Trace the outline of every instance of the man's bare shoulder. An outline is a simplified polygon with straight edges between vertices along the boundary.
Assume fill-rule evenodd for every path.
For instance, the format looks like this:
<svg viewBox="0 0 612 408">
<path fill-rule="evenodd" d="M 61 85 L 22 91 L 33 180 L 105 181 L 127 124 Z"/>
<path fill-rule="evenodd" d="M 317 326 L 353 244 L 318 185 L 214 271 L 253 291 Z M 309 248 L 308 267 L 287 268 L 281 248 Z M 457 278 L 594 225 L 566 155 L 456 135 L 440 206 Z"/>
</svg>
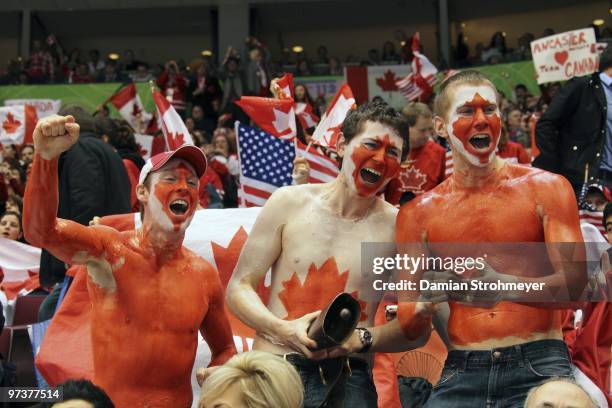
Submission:
<svg viewBox="0 0 612 408">
<path fill-rule="evenodd" d="M 217 270 L 206 260 L 199 255 L 192 251 L 187 247 L 183 246 L 182 251 L 183 256 L 187 264 L 192 266 L 197 272 L 206 275 L 212 274 L 217 275 Z"/>
<path fill-rule="evenodd" d="M 287 186 L 278 189 L 273 193 L 264 206 L 264 208 L 271 207 L 285 207 L 286 212 L 297 207 L 302 207 L 307 202 L 313 199 L 323 193 L 324 187 L 323 189 L 324 184 L 305 184 L 301 185 Z"/>
<path fill-rule="evenodd" d="M 520 185 L 526 182 L 537 192 L 547 193 L 564 194 L 573 190 L 572 186 L 566 178 L 560 175 L 538 168 L 510 163 L 507 164 L 508 171 L 514 182 Z"/>
</svg>

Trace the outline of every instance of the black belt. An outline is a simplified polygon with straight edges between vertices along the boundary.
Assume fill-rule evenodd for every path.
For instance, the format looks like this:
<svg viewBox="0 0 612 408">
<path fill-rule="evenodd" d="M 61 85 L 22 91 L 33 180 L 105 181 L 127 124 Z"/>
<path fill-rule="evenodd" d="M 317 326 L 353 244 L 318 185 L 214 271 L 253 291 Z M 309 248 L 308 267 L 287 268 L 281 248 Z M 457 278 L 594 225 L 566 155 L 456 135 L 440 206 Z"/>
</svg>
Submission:
<svg viewBox="0 0 612 408">
<path fill-rule="evenodd" d="M 298 353 L 288 353 L 279 356 L 296 366 L 311 367 L 316 367 L 326 362 L 330 362 L 330 361 L 346 359 L 351 369 L 358 369 L 369 370 L 369 365 L 367 361 L 361 358 L 355 357 L 341 357 L 332 359 L 320 360 L 312 360 L 308 358 L 302 354 Z"/>
</svg>

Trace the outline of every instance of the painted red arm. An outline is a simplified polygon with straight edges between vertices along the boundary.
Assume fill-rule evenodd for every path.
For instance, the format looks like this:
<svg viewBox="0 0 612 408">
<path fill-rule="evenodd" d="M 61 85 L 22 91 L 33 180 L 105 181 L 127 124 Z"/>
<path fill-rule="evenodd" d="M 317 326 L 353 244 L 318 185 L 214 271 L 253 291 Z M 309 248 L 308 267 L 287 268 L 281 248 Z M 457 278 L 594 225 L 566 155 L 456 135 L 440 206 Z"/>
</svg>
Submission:
<svg viewBox="0 0 612 408">
<path fill-rule="evenodd" d="M 211 276 L 215 277 L 215 281 L 211 283 L 213 287 L 210 297 L 209 308 L 200 330 L 205 340 L 211 349 L 212 356 L 209 366 L 215 366 L 223 364 L 236 353 L 233 337 L 225 306 L 224 294 L 218 276 L 215 271 Z"/>
<path fill-rule="evenodd" d="M 104 251 L 103 240 L 105 235 L 102 231 L 113 231 L 105 227 L 86 227 L 72 221 L 57 218 L 58 200 L 58 159 L 44 160 L 37 153 L 33 163 L 31 174 L 25 190 L 23 213 L 23 229 L 25 238 L 33 245 L 46 249 L 58 258 L 69 264 L 86 262 L 90 257 L 101 257 Z"/>
</svg>

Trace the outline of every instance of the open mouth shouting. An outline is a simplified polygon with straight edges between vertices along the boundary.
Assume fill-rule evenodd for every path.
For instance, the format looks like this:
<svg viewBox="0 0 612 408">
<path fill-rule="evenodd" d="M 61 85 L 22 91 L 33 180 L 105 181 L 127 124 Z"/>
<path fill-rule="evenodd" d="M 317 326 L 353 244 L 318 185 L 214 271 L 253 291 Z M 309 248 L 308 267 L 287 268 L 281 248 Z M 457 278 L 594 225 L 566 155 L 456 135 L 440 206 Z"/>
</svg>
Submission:
<svg viewBox="0 0 612 408">
<path fill-rule="evenodd" d="M 377 184 L 380 180 L 382 177 L 382 173 L 374 169 L 370 168 L 362 168 L 360 172 L 360 178 L 361 178 L 363 182 L 371 184 Z"/>
<path fill-rule="evenodd" d="M 188 202 L 182 199 L 176 199 L 171 202 L 169 206 L 171 212 L 175 215 L 181 216 L 182 215 L 186 214 L 188 211 L 190 206 Z"/>
<path fill-rule="evenodd" d="M 490 135 L 486 134 L 478 134 L 471 137 L 470 138 L 468 142 L 475 150 L 480 151 L 488 151 L 490 146 L 492 142 Z"/>
</svg>

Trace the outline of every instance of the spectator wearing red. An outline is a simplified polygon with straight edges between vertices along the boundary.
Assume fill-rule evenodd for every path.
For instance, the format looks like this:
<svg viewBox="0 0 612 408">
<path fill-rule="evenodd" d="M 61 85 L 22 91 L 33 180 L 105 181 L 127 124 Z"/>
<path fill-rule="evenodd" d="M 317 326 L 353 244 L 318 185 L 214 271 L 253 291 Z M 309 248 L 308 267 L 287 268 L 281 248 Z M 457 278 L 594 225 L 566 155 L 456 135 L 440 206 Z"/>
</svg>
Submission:
<svg viewBox="0 0 612 408">
<path fill-rule="evenodd" d="M 54 78 L 54 63 L 51 54 L 42 47 L 41 41 L 37 40 L 33 40 L 32 47 L 33 51 L 30 56 L 28 74 L 31 82 L 36 83 L 53 82 Z"/>
<path fill-rule="evenodd" d="M 385 199 L 393 205 L 401 205 L 418 195 L 435 187 L 444 180 L 445 166 L 445 149 L 431 140 L 433 133 L 432 113 L 427 105 L 419 102 L 413 102 L 402 109 L 402 113 L 407 119 L 409 126 L 409 145 L 410 149 L 407 159 L 402 165 L 402 169 L 398 177 L 391 180 L 385 192 Z"/>
<path fill-rule="evenodd" d="M 530 164 L 531 160 L 525 148 L 519 143 L 514 142 L 509 140 L 508 133 L 505 127 L 502 127 L 502 130 L 498 147 L 498 156 L 507 160 L 512 163 L 526 164 Z"/>
<path fill-rule="evenodd" d="M 161 88 L 162 92 L 181 117 L 185 117 L 186 103 L 186 96 L 187 80 L 181 73 L 176 61 L 170 61 L 166 63 L 164 72 L 160 76 L 157 81 L 157 85 Z"/>
<path fill-rule="evenodd" d="M 223 208 L 223 200 L 225 193 L 222 181 L 220 177 L 214 169 L 210 167 L 208 167 L 204 175 L 200 178 L 199 189 L 199 203 L 202 208 Z"/>
</svg>

